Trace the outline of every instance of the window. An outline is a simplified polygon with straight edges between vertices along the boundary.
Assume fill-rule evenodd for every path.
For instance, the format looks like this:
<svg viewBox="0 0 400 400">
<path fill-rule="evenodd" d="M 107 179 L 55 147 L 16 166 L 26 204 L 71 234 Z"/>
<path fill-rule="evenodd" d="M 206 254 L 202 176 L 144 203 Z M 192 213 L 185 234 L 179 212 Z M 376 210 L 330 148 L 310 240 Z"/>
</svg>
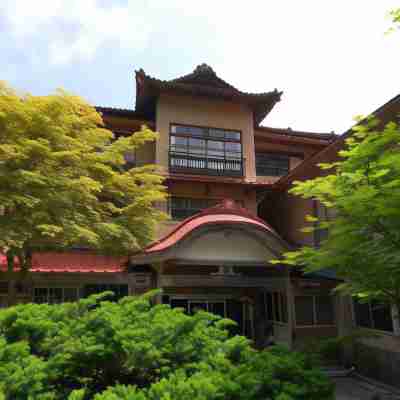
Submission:
<svg viewBox="0 0 400 400">
<path fill-rule="evenodd" d="M 181 220 L 198 213 L 202 210 L 215 205 L 217 202 L 217 200 L 207 199 L 201 199 L 178 197 L 171 197 L 169 201 L 169 211 L 172 219 L 177 220 Z"/>
<path fill-rule="evenodd" d="M 267 317 L 267 319 L 272 321 L 284 323 L 288 323 L 287 301 L 286 294 L 281 292 L 265 292 L 265 306 Z"/>
<path fill-rule="evenodd" d="M 86 297 L 94 294 L 98 294 L 107 291 L 111 291 L 115 294 L 114 295 L 111 300 L 116 301 L 117 301 L 123 297 L 128 295 L 128 285 L 124 284 L 92 284 L 90 285 L 85 285 L 84 290 L 84 297 Z"/>
<path fill-rule="evenodd" d="M 75 301 L 79 299 L 79 288 L 64 288 L 56 287 L 58 288 L 48 287 L 44 287 L 40 288 L 34 288 L 34 303 L 43 303 L 56 304 L 66 302 L 70 302 Z"/>
<path fill-rule="evenodd" d="M 295 303 L 296 326 L 304 326 L 327 325 L 334 325 L 334 311 L 333 300 L 331 296 L 326 295 L 316 296 L 307 295 L 303 296 L 295 296 Z"/>
<path fill-rule="evenodd" d="M 318 225 L 322 222 L 330 220 L 331 209 L 329 209 L 323 204 L 319 201 L 315 200 L 314 203 L 314 216 L 320 220 L 315 222 L 315 228 L 318 228 Z M 328 229 L 316 229 L 313 231 L 314 239 L 314 246 L 319 247 L 323 241 L 327 239 L 328 235 Z"/>
<path fill-rule="evenodd" d="M 170 168 L 175 169 L 190 169 L 203 170 L 208 172 L 242 174 L 242 153 L 241 134 L 239 131 L 235 131 L 212 128 L 207 128 L 179 125 L 171 125 L 170 136 Z"/>
<path fill-rule="evenodd" d="M 354 308 L 356 323 L 357 326 L 361 327 L 374 329 L 389 332 L 393 332 L 393 321 L 390 306 L 381 304 L 376 302 L 372 302 L 362 303 L 356 299 L 354 301 Z"/>
<path fill-rule="evenodd" d="M 290 165 L 290 158 L 288 155 L 269 153 L 256 153 L 256 174 L 259 176 L 282 176 L 288 174 Z"/>
</svg>

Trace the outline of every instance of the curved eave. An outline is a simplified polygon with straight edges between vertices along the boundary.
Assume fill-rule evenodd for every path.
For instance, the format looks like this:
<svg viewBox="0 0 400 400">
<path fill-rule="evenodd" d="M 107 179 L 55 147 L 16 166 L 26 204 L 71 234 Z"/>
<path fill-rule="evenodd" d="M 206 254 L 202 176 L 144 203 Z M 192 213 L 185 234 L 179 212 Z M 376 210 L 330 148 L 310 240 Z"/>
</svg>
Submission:
<svg viewBox="0 0 400 400">
<path fill-rule="evenodd" d="M 246 104 L 253 110 L 254 116 L 254 123 L 257 125 L 265 118 L 275 105 L 281 98 L 282 93 L 276 89 L 270 92 L 258 93 L 250 93 L 242 92 L 228 84 L 224 87 L 221 85 L 214 85 L 212 82 L 208 85 L 207 83 L 197 84 L 179 80 L 163 81 L 146 75 L 143 70 L 136 71 L 136 111 L 144 114 L 148 118 L 154 118 L 156 101 L 158 97 L 161 93 L 172 93 L 184 95 L 202 96 Z"/>
</svg>

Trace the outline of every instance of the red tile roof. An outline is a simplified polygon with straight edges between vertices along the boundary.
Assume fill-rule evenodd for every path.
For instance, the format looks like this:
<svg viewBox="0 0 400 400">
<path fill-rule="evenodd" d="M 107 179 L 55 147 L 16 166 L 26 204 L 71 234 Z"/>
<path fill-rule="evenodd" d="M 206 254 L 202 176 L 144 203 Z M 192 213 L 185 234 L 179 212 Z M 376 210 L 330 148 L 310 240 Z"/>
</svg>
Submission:
<svg viewBox="0 0 400 400">
<path fill-rule="evenodd" d="M 233 200 L 225 200 L 222 204 L 206 209 L 199 213 L 182 221 L 175 229 L 163 238 L 149 246 L 145 249 L 145 253 L 150 253 L 163 251 L 174 245 L 183 238 L 196 229 L 205 225 L 226 224 L 249 224 L 269 232 L 276 236 L 280 239 L 277 233 L 266 222 L 250 213 L 247 209 L 237 206 Z"/>
<path fill-rule="evenodd" d="M 31 272 L 61 272 L 84 273 L 90 272 L 101 273 L 109 273 L 122 272 L 124 269 L 124 264 L 128 261 L 128 257 L 120 257 L 100 255 L 94 253 L 73 251 L 60 253 L 52 252 L 34 253 L 32 257 L 32 265 Z M 6 257 L 2 254 L 0 254 L 0 268 L 3 272 L 7 270 L 7 262 Z"/>
</svg>

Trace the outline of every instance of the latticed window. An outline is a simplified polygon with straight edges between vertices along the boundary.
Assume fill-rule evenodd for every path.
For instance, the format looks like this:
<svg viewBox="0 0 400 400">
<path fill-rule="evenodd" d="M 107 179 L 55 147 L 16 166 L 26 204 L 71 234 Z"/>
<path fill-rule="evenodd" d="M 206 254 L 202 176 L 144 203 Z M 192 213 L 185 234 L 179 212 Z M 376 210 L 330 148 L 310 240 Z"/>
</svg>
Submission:
<svg viewBox="0 0 400 400">
<path fill-rule="evenodd" d="M 170 168 L 174 170 L 195 170 L 198 172 L 220 175 L 228 174 L 239 175 L 243 174 L 241 132 L 237 131 L 203 127 L 198 127 L 173 124 L 170 128 Z"/>
<path fill-rule="evenodd" d="M 201 211 L 212 206 L 216 205 L 219 201 L 212 199 L 199 199 L 195 198 L 175 197 L 171 197 L 169 201 L 169 211 L 172 219 L 177 220 L 181 220 L 196 214 Z"/>
<path fill-rule="evenodd" d="M 70 302 L 75 301 L 79 299 L 79 288 L 47 287 L 38 287 L 34 289 L 34 303 L 45 303 L 54 304 L 66 302 Z"/>
<path fill-rule="evenodd" d="M 289 173 L 290 167 L 290 157 L 284 154 L 266 153 L 256 153 L 256 172 L 258 176 L 283 176 Z"/>
</svg>

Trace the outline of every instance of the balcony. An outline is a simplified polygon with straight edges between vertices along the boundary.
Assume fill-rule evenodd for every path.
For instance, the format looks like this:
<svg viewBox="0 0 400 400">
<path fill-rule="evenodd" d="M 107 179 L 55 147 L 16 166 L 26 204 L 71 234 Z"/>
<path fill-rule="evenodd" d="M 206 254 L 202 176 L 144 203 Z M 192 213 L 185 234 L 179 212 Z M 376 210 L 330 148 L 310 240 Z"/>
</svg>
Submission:
<svg viewBox="0 0 400 400">
<path fill-rule="evenodd" d="M 244 161 L 240 158 L 235 159 L 217 158 L 208 157 L 184 154 L 173 152 L 169 152 L 169 171 L 173 173 L 179 173 L 196 174 L 216 176 L 243 177 L 244 173 Z"/>
</svg>

